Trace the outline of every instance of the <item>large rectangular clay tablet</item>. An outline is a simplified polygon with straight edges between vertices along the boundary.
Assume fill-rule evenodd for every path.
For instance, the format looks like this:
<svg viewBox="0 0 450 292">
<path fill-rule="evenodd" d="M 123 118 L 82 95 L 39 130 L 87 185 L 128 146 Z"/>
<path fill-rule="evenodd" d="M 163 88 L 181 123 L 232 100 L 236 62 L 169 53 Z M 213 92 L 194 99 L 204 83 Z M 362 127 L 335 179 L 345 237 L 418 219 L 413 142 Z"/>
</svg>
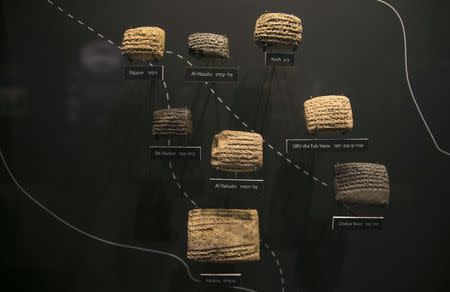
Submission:
<svg viewBox="0 0 450 292">
<path fill-rule="evenodd" d="M 195 209 L 189 211 L 188 220 L 187 259 L 203 262 L 230 263 L 235 262 L 258 261 L 260 256 L 259 222 L 257 210 L 225 209 Z"/>
</svg>

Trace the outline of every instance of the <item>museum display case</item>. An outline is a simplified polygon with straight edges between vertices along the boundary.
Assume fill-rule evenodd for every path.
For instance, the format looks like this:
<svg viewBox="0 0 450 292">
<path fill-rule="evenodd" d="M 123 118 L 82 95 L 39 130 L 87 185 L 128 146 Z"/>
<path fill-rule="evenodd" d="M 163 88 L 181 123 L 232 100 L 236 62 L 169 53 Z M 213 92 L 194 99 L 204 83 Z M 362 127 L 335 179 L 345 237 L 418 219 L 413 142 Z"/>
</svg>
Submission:
<svg viewBox="0 0 450 292">
<path fill-rule="evenodd" d="M 4 284 L 10 291 L 166 291 L 335 292 L 450 291 L 447 279 L 450 218 L 445 214 L 450 198 L 446 183 L 450 172 L 450 153 L 448 80 L 450 67 L 447 12 L 439 1 L 255 1 L 122 1 L 4 0 L 0 7 L 1 60 L 0 89 L 0 195 L 5 234 L 3 249 Z"/>
</svg>

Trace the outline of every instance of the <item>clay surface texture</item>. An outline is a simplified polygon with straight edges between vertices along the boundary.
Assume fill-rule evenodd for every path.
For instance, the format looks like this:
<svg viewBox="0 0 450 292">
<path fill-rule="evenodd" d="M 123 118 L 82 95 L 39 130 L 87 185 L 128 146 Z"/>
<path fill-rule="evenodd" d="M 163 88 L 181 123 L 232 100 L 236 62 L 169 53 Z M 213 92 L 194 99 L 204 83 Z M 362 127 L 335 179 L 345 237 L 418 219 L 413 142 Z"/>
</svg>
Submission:
<svg viewBox="0 0 450 292">
<path fill-rule="evenodd" d="M 228 59 L 229 57 L 229 42 L 227 37 L 222 35 L 210 33 L 193 33 L 188 38 L 188 42 L 189 50 L 190 54 L 202 57 L 212 57 Z"/>
<path fill-rule="evenodd" d="M 335 165 L 335 171 L 334 186 L 337 201 L 341 201 L 348 204 L 382 206 L 388 205 L 390 193 L 389 179 L 386 167 L 383 165 L 371 163 L 346 163 Z"/>
<path fill-rule="evenodd" d="M 260 134 L 248 132 L 225 130 L 215 135 L 212 144 L 211 161 L 211 165 L 215 168 L 225 171 L 236 172 L 252 172 L 263 166 L 263 140 Z"/>
<path fill-rule="evenodd" d="M 227 209 L 194 209 L 189 211 L 188 220 L 187 259 L 204 262 L 227 263 L 237 262 L 256 261 L 260 260 L 260 251 L 259 222 L 257 210 Z"/>
<path fill-rule="evenodd" d="M 304 102 L 304 107 L 305 119 L 307 128 L 310 133 L 325 132 L 341 131 L 345 132 L 351 130 L 353 127 L 353 115 L 350 101 L 347 96 L 335 95 L 329 95 L 327 96 L 321 96 L 310 99 Z"/>
<path fill-rule="evenodd" d="M 302 35 L 303 29 L 301 19 L 294 15 L 281 13 L 264 13 L 257 19 L 254 32 L 254 40 L 258 46 L 264 47 L 266 46 L 287 47 L 295 50 L 300 44 L 302 40 Z"/>
<path fill-rule="evenodd" d="M 192 123 L 191 110 L 186 108 L 173 108 L 169 109 L 164 109 L 158 110 L 153 112 L 153 118 L 152 135 L 190 135 L 192 132 Z"/>
<path fill-rule="evenodd" d="M 121 48 L 124 55 L 128 56 L 131 60 L 148 61 L 157 61 L 161 60 L 164 55 L 165 49 L 165 31 L 160 28 L 156 27 L 140 27 L 136 28 L 128 29 L 124 32 L 124 36 Z"/>
</svg>

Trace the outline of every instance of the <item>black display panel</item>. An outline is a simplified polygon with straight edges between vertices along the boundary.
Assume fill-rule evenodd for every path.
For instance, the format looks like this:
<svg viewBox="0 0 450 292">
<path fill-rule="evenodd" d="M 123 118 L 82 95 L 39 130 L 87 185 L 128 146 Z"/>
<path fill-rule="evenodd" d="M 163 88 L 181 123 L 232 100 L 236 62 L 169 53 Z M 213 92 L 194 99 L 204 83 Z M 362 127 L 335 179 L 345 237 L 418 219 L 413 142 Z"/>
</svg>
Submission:
<svg viewBox="0 0 450 292">
<path fill-rule="evenodd" d="M 448 291 L 449 235 L 450 220 L 447 214 L 450 197 L 447 181 L 450 171 L 449 98 L 450 52 L 448 5 L 441 1 L 255 1 L 108 1 L 4 0 L 0 7 L 0 146 L 2 157 L 0 175 L 1 216 L 5 229 L 2 245 L 3 284 L 10 291 L 295 291 Z M 188 260 L 186 255 L 188 211 L 196 208 L 257 209 L 259 216 L 260 260 L 255 262 L 226 264 L 202 263 Z M 349 206 L 336 203 L 333 185 L 333 165 L 353 161 L 386 164 L 390 180 L 390 204 L 386 208 Z M 253 42 L 254 21 L 265 11 L 292 13 L 303 19 L 303 40 L 297 49 L 283 52 L 295 55 L 295 62 L 286 66 L 266 63 L 266 53 Z M 264 160 L 261 169 L 250 173 L 223 172 L 210 166 L 213 135 L 223 130 L 255 131 L 264 137 Z M 303 103 L 311 97 L 329 94 L 346 95 L 351 99 L 354 126 L 348 133 L 320 133 L 314 136 L 306 129 Z M 124 30 L 139 26 L 158 26 L 166 30 L 166 46 L 163 60 L 149 64 L 128 60 L 120 50 Z M 157 137 L 152 135 L 152 111 L 172 107 L 189 107 L 192 111 L 192 134 L 184 137 Z M 195 32 L 212 32 L 226 35 L 230 41 L 230 60 L 208 60 L 189 56 L 186 37 Z M 371 146 L 361 151 L 286 151 L 286 139 L 348 139 L 367 138 Z M 185 80 L 186 67 L 238 68 L 239 78 L 228 83 L 190 82 Z M 332 216 L 384 217 L 382 230 L 332 230 Z M 210 178 L 264 182 L 258 191 L 229 192 L 212 188 Z M 195 159 L 152 159 L 151 147 L 195 147 Z M 126 78 L 126 67 L 144 65 L 162 66 L 145 78 Z M 236 279 L 216 275 L 241 274 L 236 281 L 240 286 L 202 285 L 202 273 L 229 284 Z M 401 16 L 407 37 L 408 69 L 406 73 L 403 31 Z"/>
</svg>

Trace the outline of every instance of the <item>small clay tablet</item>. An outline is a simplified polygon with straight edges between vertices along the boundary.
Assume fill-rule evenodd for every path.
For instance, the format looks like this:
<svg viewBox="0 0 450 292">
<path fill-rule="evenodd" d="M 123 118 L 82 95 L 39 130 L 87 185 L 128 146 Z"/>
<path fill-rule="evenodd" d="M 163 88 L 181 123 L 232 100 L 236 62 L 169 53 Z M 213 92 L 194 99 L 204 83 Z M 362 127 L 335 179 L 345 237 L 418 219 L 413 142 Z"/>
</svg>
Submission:
<svg viewBox="0 0 450 292">
<path fill-rule="evenodd" d="M 234 172 L 252 172 L 262 167 L 263 163 L 263 140 L 260 134 L 249 132 L 225 130 L 215 135 L 212 143 L 211 164 L 214 168 L 225 171 Z"/>
<path fill-rule="evenodd" d="M 192 132 L 192 123 L 191 110 L 187 108 L 172 108 L 168 109 L 164 109 L 153 111 L 153 118 L 152 135 L 190 135 Z"/>
<path fill-rule="evenodd" d="M 307 128 L 310 133 L 340 131 L 345 132 L 351 130 L 353 127 L 353 118 L 351 105 L 348 97 L 340 95 L 330 95 L 326 96 L 321 96 L 312 98 L 304 102 L 304 107 L 305 119 Z"/>
<path fill-rule="evenodd" d="M 334 184 L 336 200 L 349 204 L 359 205 L 380 206 L 386 206 L 389 202 L 390 190 L 388 174 L 385 165 L 370 163 L 358 163 L 348 163 L 338 164 L 334 166 L 335 171 Z"/>
<path fill-rule="evenodd" d="M 257 19 L 254 32 L 254 40 L 257 45 L 261 47 L 268 47 L 272 46 L 279 47 L 286 47 L 295 50 L 300 44 L 302 40 L 302 35 L 303 29 L 301 19 L 294 15 L 281 13 L 264 13 Z"/>
<path fill-rule="evenodd" d="M 124 32 L 124 36 L 121 48 L 124 55 L 128 56 L 131 60 L 148 61 L 157 61 L 161 60 L 164 55 L 165 49 L 165 31 L 160 28 L 156 27 L 140 27 L 128 29 Z"/>
<path fill-rule="evenodd" d="M 202 57 L 214 57 L 218 58 L 229 59 L 229 42 L 227 37 L 222 35 L 211 33 L 192 33 L 188 38 L 189 54 Z"/>
</svg>

